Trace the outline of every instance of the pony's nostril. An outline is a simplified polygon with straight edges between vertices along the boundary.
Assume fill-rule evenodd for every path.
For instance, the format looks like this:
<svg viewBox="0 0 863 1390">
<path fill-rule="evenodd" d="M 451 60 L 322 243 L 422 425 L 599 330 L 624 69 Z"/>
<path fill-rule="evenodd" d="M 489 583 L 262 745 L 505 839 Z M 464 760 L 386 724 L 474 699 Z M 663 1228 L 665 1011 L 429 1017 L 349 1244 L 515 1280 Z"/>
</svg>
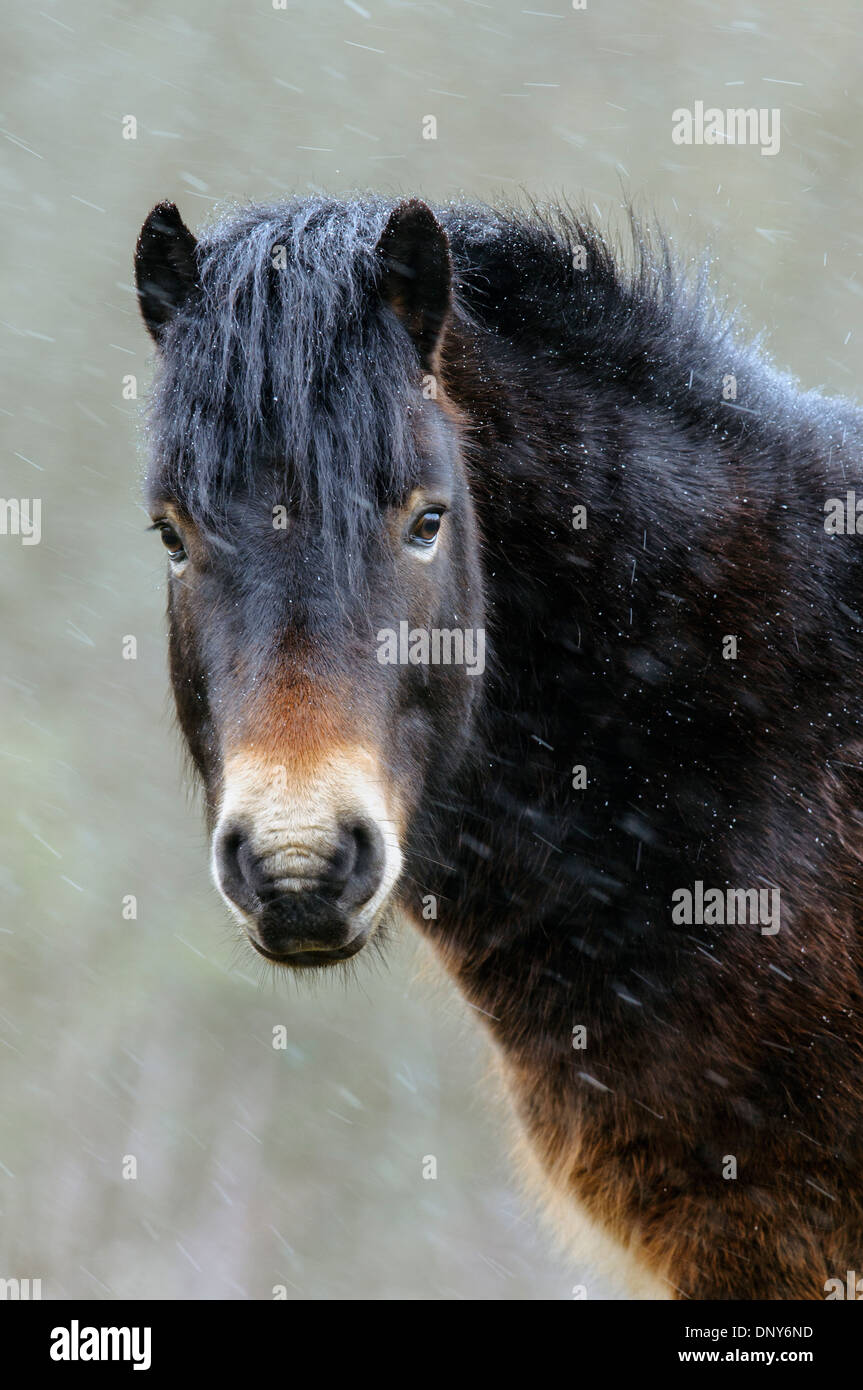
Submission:
<svg viewBox="0 0 863 1390">
<path fill-rule="evenodd" d="M 251 912 L 255 905 L 254 867 L 255 863 L 248 837 L 240 826 L 230 825 L 220 832 L 216 844 L 215 858 L 219 885 L 224 893 L 239 907 Z"/>
<path fill-rule="evenodd" d="M 345 908 L 359 907 L 373 897 L 381 883 L 385 861 L 385 847 L 382 833 L 374 821 L 358 820 L 344 827 L 344 841 L 347 845 L 350 858 L 350 866 L 339 902 Z"/>
</svg>

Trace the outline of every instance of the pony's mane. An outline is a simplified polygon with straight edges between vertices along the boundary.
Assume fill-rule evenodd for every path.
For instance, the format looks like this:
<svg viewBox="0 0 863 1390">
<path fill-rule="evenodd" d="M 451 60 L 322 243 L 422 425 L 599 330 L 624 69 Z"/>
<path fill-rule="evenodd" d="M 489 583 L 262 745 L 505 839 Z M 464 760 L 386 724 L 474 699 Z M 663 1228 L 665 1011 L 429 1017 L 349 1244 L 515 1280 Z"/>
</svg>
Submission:
<svg viewBox="0 0 863 1390">
<path fill-rule="evenodd" d="M 561 203 L 528 208 L 456 207 L 439 214 L 451 239 L 462 314 L 519 346 L 524 357 L 541 363 L 547 388 L 549 371 L 580 372 L 596 388 L 622 381 L 628 395 L 639 397 L 661 411 L 670 409 L 698 432 L 757 430 L 759 416 L 773 425 L 814 411 L 823 418 L 832 405 L 815 393 L 802 394 L 792 376 L 773 367 L 758 336 L 747 341 L 737 317 L 716 295 L 710 280 L 711 258 L 703 249 L 687 263 L 660 227 L 642 221 L 629 204 L 625 208 L 628 240 L 616 231 L 607 234 L 591 216 Z M 734 373 L 747 407 L 738 415 L 723 397 L 723 378 Z"/>
<path fill-rule="evenodd" d="M 410 413 L 419 382 L 419 366 L 409 340 L 391 313 L 382 311 L 375 289 L 379 268 L 373 251 L 394 203 L 374 198 L 343 200 L 321 196 L 246 208 L 215 223 L 199 242 L 201 291 L 169 328 L 151 414 L 155 485 L 180 497 L 193 516 L 213 520 L 237 489 L 253 487 L 258 470 L 286 470 L 284 501 L 311 499 L 325 522 L 347 539 L 382 496 L 404 495 L 416 479 L 417 458 Z M 458 204 L 435 210 L 450 236 L 455 271 L 457 315 L 467 331 L 494 331 L 525 351 L 540 354 L 546 366 L 581 367 L 599 381 L 625 377 L 629 390 L 646 390 L 657 400 L 689 401 L 702 422 L 722 418 L 721 372 L 731 370 L 731 351 L 759 377 L 762 396 L 791 385 L 766 369 L 755 350 L 736 347 L 708 289 L 705 271 L 694 279 L 680 272 L 664 238 L 647 236 L 633 218 L 634 259 L 630 267 L 592 221 L 562 206 L 524 210 Z M 575 264 L 582 249 L 585 269 Z"/>
</svg>

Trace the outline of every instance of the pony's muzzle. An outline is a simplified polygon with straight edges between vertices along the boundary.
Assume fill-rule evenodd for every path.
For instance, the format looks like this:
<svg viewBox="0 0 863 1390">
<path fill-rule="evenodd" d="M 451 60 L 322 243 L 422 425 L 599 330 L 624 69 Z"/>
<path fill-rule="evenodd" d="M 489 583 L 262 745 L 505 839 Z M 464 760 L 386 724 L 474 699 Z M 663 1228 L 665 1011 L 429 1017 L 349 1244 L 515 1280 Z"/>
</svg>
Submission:
<svg viewBox="0 0 863 1390">
<path fill-rule="evenodd" d="M 214 871 L 220 890 L 239 914 L 252 945 L 266 958 L 291 966 L 317 966 L 348 958 L 363 946 L 373 927 L 366 910 L 382 889 L 387 857 L 383 832 L 373 819 L 358 817 L 341 821 L 324 833 L 310 829 L 307 834 L 293 834 L 289 843 L 260 845 L 256 841 L 252 827 L 235 821 L 219 827 L 214 842 Z"/>
</svg>

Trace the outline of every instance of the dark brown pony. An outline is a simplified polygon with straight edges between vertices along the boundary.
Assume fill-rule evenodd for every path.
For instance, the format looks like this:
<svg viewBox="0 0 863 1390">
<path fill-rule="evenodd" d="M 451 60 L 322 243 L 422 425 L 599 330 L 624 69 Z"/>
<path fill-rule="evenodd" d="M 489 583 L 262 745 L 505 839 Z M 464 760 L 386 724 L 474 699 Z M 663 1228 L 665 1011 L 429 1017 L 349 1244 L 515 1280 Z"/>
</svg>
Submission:
<svg viewBox="0 0 863 1390">
<path fill-rule="evenodd" d="M 861 483 L 861 417 L 850 404 L 803 393 L 736 337 L 707 292 L 642 240 L 636 270 L 623 270 L 597 231 L 562 210 L 535 213 L 319 199 L 248 209 L 195 240 L 171 203 L 154 208 L 142 231 L 135 262 L 142 313 L 159 349 L 147 502 L 169 553 L 170 668 L 181 726 L 207 795 L 216 883 L 253 947 L 268 960 L 303 971 L 347 960 L 404 914 L 426 935 L 490 1031 L 523 1136 L 524 1156 L 563 1230 L 577 1217 L 624 1253 L 641 1290 L 689 1298 L 820 1298 L 863 1264 L 863 911 L 863 739 L 860 671 L 863 579 L 854 490 Z"/>
</svg>

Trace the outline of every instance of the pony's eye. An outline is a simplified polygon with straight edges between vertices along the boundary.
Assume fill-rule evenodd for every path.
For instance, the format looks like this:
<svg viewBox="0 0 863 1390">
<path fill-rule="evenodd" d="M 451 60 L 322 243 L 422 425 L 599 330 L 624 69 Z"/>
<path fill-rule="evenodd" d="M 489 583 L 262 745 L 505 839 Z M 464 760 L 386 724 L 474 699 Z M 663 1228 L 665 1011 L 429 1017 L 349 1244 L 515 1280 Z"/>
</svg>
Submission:
<svg viewBox="0 0 863 1390">
<path fill-rule="evenodd" d="M 166 549 L 172 562 L 179 563 L 187 557 L 182 540 L 174 528 L 166 521 L 155 523 L 160 534 L 162 542 Z"/>
<path fill-rule="evenodd" d="M 439 531 L 443 513 L 441 509 L 430 509 L 422 514 L 413 525 L 410 534 L 410 539 L 417 544 L 427 546 L 433 545 Z"/>
</svg>

